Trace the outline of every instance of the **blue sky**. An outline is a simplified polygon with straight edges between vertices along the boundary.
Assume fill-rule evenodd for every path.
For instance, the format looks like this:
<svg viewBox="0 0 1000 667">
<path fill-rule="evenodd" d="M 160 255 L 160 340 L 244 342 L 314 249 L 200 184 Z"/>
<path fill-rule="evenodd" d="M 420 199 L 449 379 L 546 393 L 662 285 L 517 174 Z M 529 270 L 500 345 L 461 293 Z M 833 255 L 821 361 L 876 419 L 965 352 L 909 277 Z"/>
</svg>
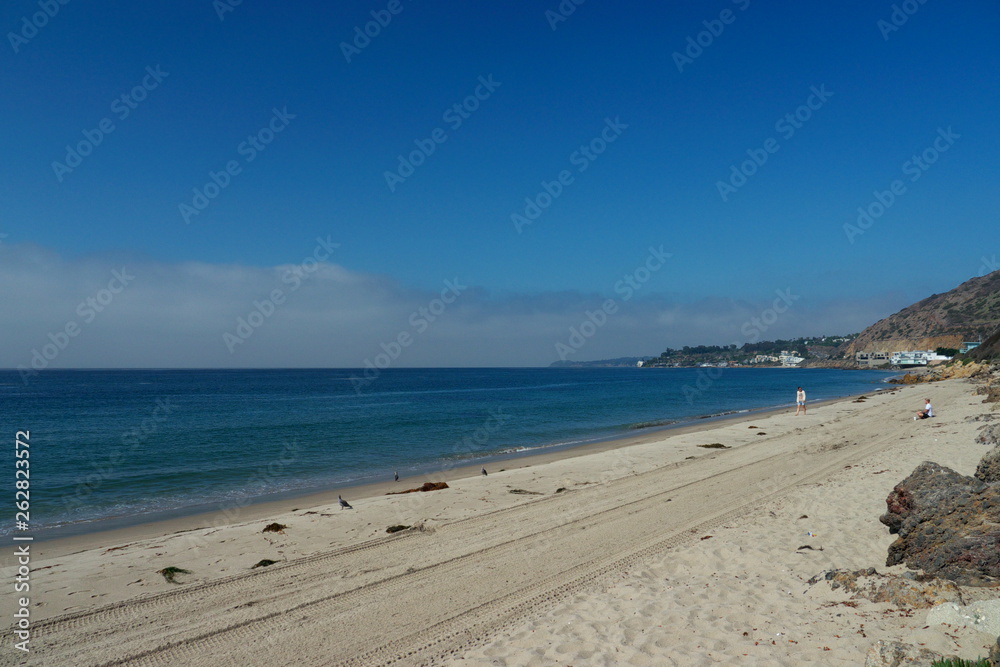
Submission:
<svg viewBox="0 0 1000 667">
<path fill-rule="evenodd" d="M 302 2 L 229 4 L 226 0 L 106 6 L 75 2 L 62 5 L 15 0 L 0 11 L 4 123 L 0 231 L 1 302 L 11 323 L 2 342 L 0 365 L 16 367 L 79 315 L 76 305 L 107 285 L 112 270 L 130 266 L 137 277 L 49 363 L 53 366 L 361 366 L 385 342 L 412 328 L 408 317 L 456 278 L 468 288 L 398 357 L 396 365 L 536 365 L 557 359 L 556 345 L 609 297 L 621 307 L 571 358 L 650 354 L 687 344 L 739 342 L 741 325 L 787 288 L 800 297 L 764 338 L 855 331 L 903 307 L 995 267 L 999 189 L 1000 9 L 991 2 L 851 2 L 821 5 L 749 0 L 703 3 L 585 2 L 555 22 L 560 3 Z M 220 341 L 271 289 L 292 287 L 281 277 L 313 253 L 318 236 L 340 245 L 306 283 L 232 351 Z M 565 170 L 568 183 L 532 223 L 518 227 L 511 219 Z M 614 287 L 661 246 L 671 256 L 627 299 Z M 860 235 L 844 229 L 898 179 L 900 195 Z M 236 168 L 204 210 L 185 216 L 181 208 L 230 163 Z M 391 191 L 386 176 L 419 142 L 435 148 Z M 768 158 L 723 198 L 718 185 L 752 155 Z M 346 58 L 343 51 L 374 13 L 392 20 Z M 66 149 L 91 140 L 101 141 L 69 171 Z M 925 169 L 905 164 L 925 151 L 936 160 Z M 445 111 L 469 100 L 460 124 Z M 586 158 L 577 150 L 592 143 L 604 151 Z M 146 81 L 140 101 L 120 100 Z M 249 136 L 273 141 L 251 151 Z M 793 133 L 780 119 L 799 113 Z"/>
</svg>

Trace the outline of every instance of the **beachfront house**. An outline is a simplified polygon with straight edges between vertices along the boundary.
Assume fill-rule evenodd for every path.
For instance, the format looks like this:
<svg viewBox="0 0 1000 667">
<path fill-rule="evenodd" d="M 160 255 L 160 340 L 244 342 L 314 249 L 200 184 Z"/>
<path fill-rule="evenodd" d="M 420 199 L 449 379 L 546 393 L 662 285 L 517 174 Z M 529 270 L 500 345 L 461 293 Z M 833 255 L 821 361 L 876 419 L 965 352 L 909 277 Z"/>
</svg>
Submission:
<svg viewBox="0 0 1000 667">
<path fill-rule="evenodd" d="M 936 363 L 949 360 L 952 358 L 947 356 L 938 354 L 932 350 L 925 350 L 921 351 L 904 351 L 894 352 L 890 358 L 890 364 L 902 367 L 909 366 L 925 366 L 931 363 Z"/>
<path fill-rule="evenodd" d="M 883 351 L 876 351 L 872 352 L 868 351 L 861 351 L 856 353 L 855 357 L 857 362 L 862 365 L 874 366 L 878 366 L 890 363 L 890 353 Z"/>
<path fill-rule="evenodd" d="M 779 362 L 784 366 L 794 366 L 804 361 L 804 358 L 798 356 L 798 351 L 790 351 L 782 350 L 778 357 Z"/>
</svg>

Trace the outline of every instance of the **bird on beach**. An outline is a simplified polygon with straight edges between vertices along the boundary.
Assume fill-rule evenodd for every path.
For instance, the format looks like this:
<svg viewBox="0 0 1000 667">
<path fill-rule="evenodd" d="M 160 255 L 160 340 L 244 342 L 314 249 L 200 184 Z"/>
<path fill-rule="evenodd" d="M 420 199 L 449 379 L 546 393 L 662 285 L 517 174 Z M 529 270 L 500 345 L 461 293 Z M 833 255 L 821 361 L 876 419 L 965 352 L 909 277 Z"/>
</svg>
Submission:
<svg viewBox="0 0 1000 667">
<path fill-rule="evenodd" d="M 484 468 L 486 467 L 482 467 L 481 472 L 481 473 L 483 476 L 487 476 L 488 474 L 486 469 Z"/>
<path fill-rule="evenodd" d="M 398 482 L 399 480 L 399 478 L 398 471 L 396 472 L 394 472 L 394 481 Z"/>
<path fill-rule="evenodd" d="M 338 494 L 338 498 L 341 509 L 353 509 L 353 507 L 339 495 Z"/>
</svg>

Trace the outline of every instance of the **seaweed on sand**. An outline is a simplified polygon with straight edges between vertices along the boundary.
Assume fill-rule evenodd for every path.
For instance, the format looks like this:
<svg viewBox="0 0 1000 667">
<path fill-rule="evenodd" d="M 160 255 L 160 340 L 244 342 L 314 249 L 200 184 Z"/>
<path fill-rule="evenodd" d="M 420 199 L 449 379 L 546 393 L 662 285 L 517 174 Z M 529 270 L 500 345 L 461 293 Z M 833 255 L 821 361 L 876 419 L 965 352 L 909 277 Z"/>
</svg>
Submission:
<svg viewBox="0 0 1000 667">
<path fill-rule="evenodd" d="M 180 574 L 191 574 L 191 571 L 181 568 L 171 566 L 158 571 L 157 573 L 162 575 L 168 583 L 172 583 L 179 584 L 180 582 L 176 581 L 176 576 Z"/>
<path fill-rule="evenodd" d="M 287 527 L 287 525 L 282 524 L 276 522 L 269 524 L 263 528 L 262 532 L 283 532 Z"/>
</svg>

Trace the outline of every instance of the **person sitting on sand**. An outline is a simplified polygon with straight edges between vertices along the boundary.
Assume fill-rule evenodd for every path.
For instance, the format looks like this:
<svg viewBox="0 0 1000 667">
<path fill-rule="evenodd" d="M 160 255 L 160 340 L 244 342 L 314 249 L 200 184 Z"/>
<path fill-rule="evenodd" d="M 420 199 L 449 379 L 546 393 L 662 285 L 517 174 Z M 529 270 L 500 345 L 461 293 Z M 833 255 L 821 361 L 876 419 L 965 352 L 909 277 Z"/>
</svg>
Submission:
<svg viewBox="0 0 1000 667">
<path fill-rule="evenodd" d="M 933 408 L 929 398 L 925 398 L 925 405 L 923 410 L 917 411 L 916 415 L 918 419 L 924 419 L 934 417 Z"/>
<path fill-rule="evenodd" d="M 795 415 L 798 416 L 800 409 L 804 415 L 806 413 L 806 394 L 802 387 L 798 387 L 796 398 L 797 405 L 797 409 Z"/>
</svg>

